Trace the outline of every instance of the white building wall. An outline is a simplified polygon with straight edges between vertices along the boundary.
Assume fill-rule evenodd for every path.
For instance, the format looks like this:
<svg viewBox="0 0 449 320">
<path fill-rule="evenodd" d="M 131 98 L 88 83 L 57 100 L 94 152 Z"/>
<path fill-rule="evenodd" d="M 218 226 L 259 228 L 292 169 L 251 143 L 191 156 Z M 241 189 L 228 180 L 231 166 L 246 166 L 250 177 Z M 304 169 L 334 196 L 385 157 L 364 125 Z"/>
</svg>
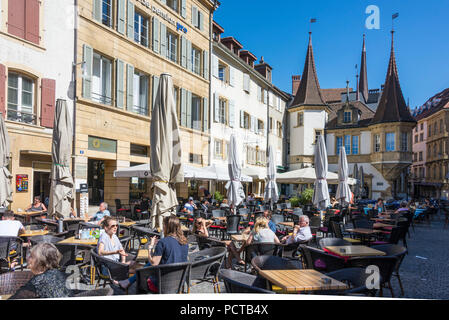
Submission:
<svg viewBox="0 0 449 320">
<path fill-rule="evenodd" d="M 327 115 L 325 111 L 317 110 L 308 110 L 304 112 L 304 136 L 303 134 L 304 147 L 302 155 L 314 155 L 315 130 L 323 130 L 324 135 L 324 129 L 326 121 L 326 115 Z M 298 139 L 301 139 L 301 136 L 299 136 Z"/>
</svg>

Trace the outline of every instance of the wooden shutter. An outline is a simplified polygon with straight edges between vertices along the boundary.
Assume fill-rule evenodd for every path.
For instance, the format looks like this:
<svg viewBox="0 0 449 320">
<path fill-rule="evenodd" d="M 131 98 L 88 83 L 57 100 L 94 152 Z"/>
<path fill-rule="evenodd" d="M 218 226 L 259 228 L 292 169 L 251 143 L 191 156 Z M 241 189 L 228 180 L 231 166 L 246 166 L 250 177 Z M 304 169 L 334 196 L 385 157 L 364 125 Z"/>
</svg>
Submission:
<svg viewBox="0 0 449 320">
<path fill-rule="evenodd" d="M 204 79 L 209 80 L 209 52 L 207 51 L 203 51 L 203 75 Z"/>
<path fill-rule="evenodd" d="M 83 46 L 83 59 L 86 64 L 85 66 L 86 70 L 86 74 L 83 78 L 83 84 L 82 86 L 83 90 L 82 95 L 84 98 L 91 99 L 91 91 L 93 60 L 93 48 L 85 44 Z"/>
<path fill-rule="evenodd" d="M 41 113 L 40 122 L 41 126 L 49 128 L 53 128 L 54 123 L 55 101 L 55 91 L 56 81 L 52 79 L 41 79 Z"/>
<path fill-rule="evenodd" d="M 6 69 L 5 65 L 0 64 L 0 113 L 2 113 L 3 118 L 6 118 L 5 114 L 6 112 Z"/>
<path fill-rule="evenodd" d="M 192 71 L 192 65 L 193 67 L 192 60 L 192 43 L 188 40 L 186 40 L 187 44 L 186 48 L 187 52 L 187 69 L 190 71 Z"/>
<path fill-rule="evenodd" d="M 133 111 L 133 106 L 134 100 L 133 96 L 134 92 L 134 66 L 129 64 L 127 66 L 127 110 L 129 111 Z"/>
<path fill-rule="evenodd" d="M 187 91 L 186 98 L 186 111 L 187 109 L 186 116 L 186 122 L 187 122 L 186 126 L 189 128 L 193 128 L 192 123 L 192 93 L 189 91 Z"/>
<path fill-rule="evenodd" d="M 181 0 L 181 16 L 184 18 L 186 18 L 186 13 L 187 11 L 186 6 L 187 8 L 186 4 L 186 0 Z"/>
<path fill-rule="evenodd" d="M 219 122 L 219 97 L 218 93 L 214 93 L 214 122 Z"/>
<path fill-rule="evenodd" d="M 126 0 L 117 0 L 117 31 L 122 34 L 126 33 L 125 32 L 125 28 L 126 10 Z M 128 4 L 129 6 L 129 2 L 128 0 Z"/>
<path fill-rule="evenodd" d="M 185 89 L 181 88 L 181 110 L 180 114 L 181 116 L 181 126 L 186 127 L 187 127 L 187 104 L 186 100 L 187 96 L 186 91 Z"/>
<path fill-rule="evenodd" d="M 187 67 L 187 42 L 185 37 L 183 36 L 181 36 L 181 66 L 185 68 Z"/>
<path fill-rule="evenodd" d="M 153 76 L 152 86 L 152 110 L 153 110 L 156 100 L 158 88 L 159 86 L 159 77 L 155 76 Z"/>
<path fill-rule="evenodd" d="M 93 0 L 93 19 L 101 23 L 102 19 L 102 0 Z M 11 0 L 14 1 L 16 0 Z"/>
<path fill-rule="evenodd" d="M 229 103 L 229 126 L 232 128 L 234 128 L 235 124 L 235 104 L 233 100 L 230 100 Z"/>
<path fill-rule="evenodd" d="M 133 2 L 130 0 L 128 0 L 127 7 L 127 35 L 130 39 L 134 40 L 134 26 L 135 12 L 135 8 Z M 126 0 L 121 0 L 124 1 Z"/>
<path fill-rule="evenodd" d="M 167 57 L 167 29 L 165 24 L 161 23 L 160 26 L 160 53 L 163 57 Z"/>
<path fill-rule="evenodd" d="M 124 105 L 124 96 L 125 92 L 124 87 L 124 63 L 123 61 L 118 59 L 116 62 L 116 107 L 121 108 L 123 109 Z"/>
<path fill-rule="evenodd" d="M 25 39 L 38 45 L 40 41 L 39 33 L 40 34 L 39 26 L 40 8 L 40 0 L 26 0 L 26 21 L 25 28 L 26 32 Z"/>
<path fill-rule="evenodd" d="M 203 98 L 203 130 L 204 132 L 208 132 L 209 130 L 209 111 L 208 98 Z"/>
<path fill-rule="evenodd" d="M 153 17 L 152 24 L 152 38 L 153 44 L 152 44 L 154 53 L 155 52 L 158 53 L 160 52 L 160 31 L 159 33 L 160 24 L 159 20 L 155 17 Z"/>
<path fill-rule="evenodd" d="M 26 19 L 25 2 L 27 0 L 8 0 L 8 33 L 19 37 L 23 39 L 25 38 L 25 23 Z"/>
</svg>

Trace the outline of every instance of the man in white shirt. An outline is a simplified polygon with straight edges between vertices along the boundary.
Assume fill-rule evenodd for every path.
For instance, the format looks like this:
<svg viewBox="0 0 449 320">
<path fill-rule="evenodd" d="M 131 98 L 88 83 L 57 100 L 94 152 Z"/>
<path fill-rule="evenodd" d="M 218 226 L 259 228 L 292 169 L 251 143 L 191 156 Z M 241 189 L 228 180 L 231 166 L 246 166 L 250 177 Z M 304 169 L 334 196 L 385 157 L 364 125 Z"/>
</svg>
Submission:
<svg viewBox="0 0 449 320">
<path fill-rule="evenodd" d="M 313 238 L 309 224 L 309 218 L 305 215 L 304 215 L 300 217 L 299 221 L 299 225 L 295 225 L 291 236 L 286 236 L 280 241 L 283 243 L 290 244 L 294 243 L 307 241 Z"/>
<path fill-rule="evenodd" d="M 4 213 L 1 221 L 0 222 L 0 236 L 11 237 L 16 237 L 21 233 L 25 232 L 25 229 L 21 222 L 14 219 L 14 214 L 13 212 L 8 210 Z"/>
</svg>

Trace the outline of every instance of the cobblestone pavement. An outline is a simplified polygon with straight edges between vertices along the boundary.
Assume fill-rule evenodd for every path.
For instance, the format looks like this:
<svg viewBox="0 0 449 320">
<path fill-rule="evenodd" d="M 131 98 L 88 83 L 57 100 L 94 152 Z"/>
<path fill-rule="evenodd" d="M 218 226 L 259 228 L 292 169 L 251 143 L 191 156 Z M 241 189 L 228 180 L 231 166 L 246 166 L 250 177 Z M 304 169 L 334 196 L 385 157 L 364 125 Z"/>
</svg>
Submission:
<svg viewBox="0 0 449 320">
<path fill-rule="evenodd" d="M 400 288 L 397 279 L 393 277 L 391 282 L 396 297 L 405 298 L 434 299 L 449 299 L 449 227 L 444 230 L 444 216 L 436 215 L 433 219 L 430 224 L 424 223 L 415 224 L 415 232 L 410 227 L 410 233 L 411 239 L 407 238 L 407 243 L 409 252 L 404 259 L 400 269 L 400 274 L 404 289 L 404 296 L 401 296 Z M 213 294 L 213 288 L 211 284 L 207 283 L 203 283 L 192 287 L 191 293 L 209 293 Z M 391 297 L 390 291 L 388 289 L 384 290 L 384 297 Z M 221 283 L 222 292 L 225 292 L 223 283 Z M 211 295 L 206 298 L 212 298 Z"/>
</svg>

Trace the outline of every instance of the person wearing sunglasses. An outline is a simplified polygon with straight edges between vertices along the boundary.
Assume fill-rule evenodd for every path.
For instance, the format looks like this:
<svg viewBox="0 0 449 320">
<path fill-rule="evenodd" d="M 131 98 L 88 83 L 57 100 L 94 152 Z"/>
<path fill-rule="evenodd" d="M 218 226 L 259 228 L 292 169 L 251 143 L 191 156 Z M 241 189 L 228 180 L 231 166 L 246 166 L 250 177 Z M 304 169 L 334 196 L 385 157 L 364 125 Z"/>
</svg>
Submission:
<svg viewBox="0 0 449 320">
<path fill-rule="evenodd" d="M 116 219 L 106 215 L 103 221 L 102 226 L 106 232 L 101 233 L 100 237 L 98 241 L 97 248 L 98 254 L 114 261 L 119 262 L 126 263 L 126 259 L 128 255 L 123 248 L 123 247 L 116 234 L 118 226 L 118 223 Z"/>
</svg>

